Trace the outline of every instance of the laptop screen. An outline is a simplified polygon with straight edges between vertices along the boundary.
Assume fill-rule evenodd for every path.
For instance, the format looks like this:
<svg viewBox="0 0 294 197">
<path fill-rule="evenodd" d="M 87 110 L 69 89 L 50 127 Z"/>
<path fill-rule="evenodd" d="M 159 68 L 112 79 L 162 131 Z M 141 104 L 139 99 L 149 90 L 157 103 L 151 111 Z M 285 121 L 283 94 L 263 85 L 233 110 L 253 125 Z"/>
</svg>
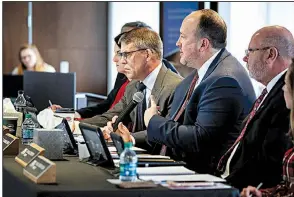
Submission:
<svg viewBox="0 0 294 197">
<path fill-rule="evenodd" d="M 85 142 L 87 145 L 91 156 L 93 160 L 98 160 L 96 161 L 103 160 L 107 160 L 107 157 L 103 147 L 102 143 L 100 139 L 100 136 L 97 131 L 95 131 L 88 129 L 84 128 L 86 129 L 83 129 L 84 136 Z"/>
<path fill-rule="evenodd" d="M 75 141 L 74 137 L 70 128 L 66 119 L 63 119 L 62 123 L 55 127 L 58 129 L 62 129 L 64 133 L 64 148 L 65 150 L 69 149 L 78 150 L 78 147 Z"/>
</svg>

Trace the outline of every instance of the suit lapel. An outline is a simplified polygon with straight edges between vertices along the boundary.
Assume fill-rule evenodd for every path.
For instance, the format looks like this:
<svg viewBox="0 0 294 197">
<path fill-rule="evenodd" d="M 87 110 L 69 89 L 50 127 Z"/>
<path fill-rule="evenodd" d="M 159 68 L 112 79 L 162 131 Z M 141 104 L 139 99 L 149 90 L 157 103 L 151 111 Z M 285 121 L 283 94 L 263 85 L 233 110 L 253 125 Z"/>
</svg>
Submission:
<svg viewBox="0 0 294 197">
<path fill-rule="evenodd" d="M 259 113 L 261 113 L 262 110 L 264 106 L 268 106 L 272 99 L 277 93 L 277 92 L 281 90 L 284 84 L 284 80 L 286 73 L 284 73 L 280 79 L 279 79 L 270 92 L 266 97 L 262 104 L 256 112 L 254 117 L 252 118 L 254 118 L 258 117 Z"/>
<path fill-rule="evenodd" d="M 223 61 L 226 57 L 230 55 L 230 54 L 225 48 L 221 50 L 220 53 L 221 56 L 217 59 L 217 57 L 215 58 L 216 62 L 212 62 L 205 74 L 202 80 L 202 81 L 206 79 L 215 69 L 219 63 Z"/>
<path fill-rule="evenodd" d="M 164 83 L 163 82 L 166 74 L 168 70 L 164 65 L 163 63 L 162 66 L 158 74 L 152 90 L 151 93 L 151 95 L 153 95 L 155 99 L 155 101 L 158 105 L 159 97 L 160 99 L 160 94 L 164 87 Z M 148 109 L 150 105 L 150 101 L 149 100 L 147 107 Z"/>
<path fill-rule="evenodd" d="M 171 118 L 172 119 L 174 119 L 176 115 L 182 106 L 188 92 L 190 85 L 191 84 L 194 77 L 197 71 L 196 68 L 189 76 L 188 75 L 184 81 L 183 81 L 184 83 L 181 88 L 181 93 L 178 95 L 182 95 L 182 96 L 179 103 L 177 103 L 177 108 Z"/>
</svg>

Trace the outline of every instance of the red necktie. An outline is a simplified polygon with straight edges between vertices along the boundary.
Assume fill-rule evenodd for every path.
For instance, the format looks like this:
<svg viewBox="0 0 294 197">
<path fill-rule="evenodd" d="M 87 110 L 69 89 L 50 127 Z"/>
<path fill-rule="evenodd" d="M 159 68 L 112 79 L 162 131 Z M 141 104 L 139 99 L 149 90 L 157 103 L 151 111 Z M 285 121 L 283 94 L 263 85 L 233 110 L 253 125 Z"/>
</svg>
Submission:
<svg viewBox="0 0 294 197">
<path fill-rule="evenodd" d="M 173 120 L 176 121 L 180 118 L 182 114 L 185 110 L 185 109 L 188 104 L 194 90 L 194 89 L 199 77 L 198 74 L 198 73 L 197 71 L 192 81 L 187 94 L 185 100 L 182 105 L 180 109 L 175 116 Z M 167 149 L 166 145 L 162 145 L 161 152 L 160 150 L 160 155 L 165 155 L 166 153 L 166 149 Z"/>
<path fill-rule="evenodd" d="M 244 135 L 248 125 L 256 113 L 257 110 L 263 99 L 267 93 L 267 89 L 265 88 L 262 92 L 261 94 L 256 101 L 252 110 L 243 129 L 241 133 L 237 139 L 234 143 L 228 150 L 221 158 L 219 161 L 217 168 L 220 171 L 222 171 L 224 166 L 226 162 L 230 156 L 235 146 L 240 142 Z"/>
</svg>

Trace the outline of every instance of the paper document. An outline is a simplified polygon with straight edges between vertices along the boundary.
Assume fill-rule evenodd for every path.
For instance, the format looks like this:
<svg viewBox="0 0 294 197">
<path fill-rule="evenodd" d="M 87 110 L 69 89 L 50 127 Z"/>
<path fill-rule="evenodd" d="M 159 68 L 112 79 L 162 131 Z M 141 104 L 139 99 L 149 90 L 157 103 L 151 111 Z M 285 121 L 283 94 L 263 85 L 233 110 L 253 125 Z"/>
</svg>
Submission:
<svg viewBox="0 0 294 197">
<path fill-rule="evenodd" d="M 223 179 L 209 174 L 194 174 L 192 175 L 176 175 L 154 176 L 148 176 L 140 175 L 139 178 L 143 180 L 152 180 L 156 182 L 169 181 L 192 181 L 199 182 L 197 181 L 214 182 L 227 182 Z"/>
<path fill-rule="evenodd" d="M 159 155 L 155 155 L 141 154 L 137 154 L 137 157 L 140 159 L 170 159 L 170 157 L 168 156 Z"/>
<path fill-rule="evenodd" d="M 110 152 L 117 152 L 116 148 L 113 146 L 109 146 L 108 148 Z"/>
<path fill-rule="evenodd" d="M 134 147 L 130 148 L 134 151 L 143 152 L 147 151 L 146 150 L 136 147 Z M 109 146 L 108 148 L 110 152 L 117 152 L 117 148 L 116 150 L 115 146 Z"/>
<path fill-rule="evenodd" d="M 179 186 L 166 183 L 164 183 L 160 184 L 164 187 L 166 187 L 172 190 L 201 190 L 206 189 L 204 190 L 213 189 L 226 189 L 231 188 L 231 186 L 223 184 L 224 183 L 220 183 L 204 182 L 195 182 L 195 185 L 192 184 L 194 183 L 189 183 L 185 186 L 181 186 L 181 184 L 177 185 Z M 204 183 L 208 183 L 207 185 Z"/>
<path fill-rule="evenodd" d="M 195 174 L 195 172 L 188 169 L 183 166 L 165 166 L 163 167 L 138 167 L 137 170 L 137 174 L 139 174 L 139 176 L 144 175 L 180 175 L 188 175 Z"/>
</svg>

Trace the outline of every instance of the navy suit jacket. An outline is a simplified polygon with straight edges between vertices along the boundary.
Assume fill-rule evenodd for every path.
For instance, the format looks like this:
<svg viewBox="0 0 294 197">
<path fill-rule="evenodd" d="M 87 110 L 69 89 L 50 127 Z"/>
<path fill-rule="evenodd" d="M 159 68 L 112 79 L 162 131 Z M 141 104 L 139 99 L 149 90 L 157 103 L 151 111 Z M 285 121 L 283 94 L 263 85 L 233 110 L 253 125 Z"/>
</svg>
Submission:
<svg viewBox="0 0 294 197">
<path fill-rule="evenodd" d="M 217 63 L 210 65 L 203 79 L 194 91 L 188 104 L 184 112 L 177 122 L 173 121 L 174 117 L 179 110 L 184 100 L 192 80 L 196 72 L 196 70 L 179 84 L 176 89 L 171 109 L 171 115 L 170 119 L 164 118 L 158 115 L 152 117 L 147 128 L 148 140 L 167 145 L 168 148 L 172 148 L 174 159 L 183 160 L 187 163 L 187 167 L 200 173 L 213 173 L 216 168 L 220 156 L 234 143 L 240 132 L 240 127 L 242 122 L 249 112 L 252 105 L 256 98 L 251 81 L 245 69 L 225 48 Z"/>
</svg>

